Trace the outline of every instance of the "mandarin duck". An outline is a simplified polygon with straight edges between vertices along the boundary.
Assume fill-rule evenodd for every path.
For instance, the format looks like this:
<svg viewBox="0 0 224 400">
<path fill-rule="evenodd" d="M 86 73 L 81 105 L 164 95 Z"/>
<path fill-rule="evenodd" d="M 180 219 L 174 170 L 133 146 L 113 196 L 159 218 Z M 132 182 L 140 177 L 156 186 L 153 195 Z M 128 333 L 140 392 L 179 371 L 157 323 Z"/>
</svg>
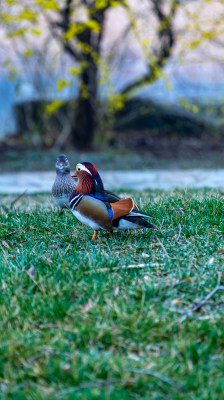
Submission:
<svg viewBox="0 0 224 400">
<path fill-rule="evenodd" d="M 107 230 L 112 237 L 113 230 L 134 229 L 142 228 L 157 229 L 157 227 L 151 224 L 142 217 L 151 218 L 151 216 L 139 210 L 131 198 L 122 199 L 113 193 L 104 189 L 104 186 L 101 178 L 95 166 L 88 162 L 76 164 L 76 172 L 73 177 L 78 176 L 78 182 L 76 187 L 70 197 L 69 204 L 71 210 L 74 216 L 80 221 L 94 230 L 92 240 L 96 239 L 99 230 Z"/>
<path fill-rule="evenodd" d="M 56 177 L 54 183 L 52 187 L 52 196 L 55 202 L 59 208 L 61 213 L 63 208 L 69 208 L 69 199 L 71 194 L 75 189 L 77 183 L 77 179 L 72 178 L 70 174 L 70 165 L 66 155 L 62 154 L 57 157 L 56 164 Z"/>
</svg>

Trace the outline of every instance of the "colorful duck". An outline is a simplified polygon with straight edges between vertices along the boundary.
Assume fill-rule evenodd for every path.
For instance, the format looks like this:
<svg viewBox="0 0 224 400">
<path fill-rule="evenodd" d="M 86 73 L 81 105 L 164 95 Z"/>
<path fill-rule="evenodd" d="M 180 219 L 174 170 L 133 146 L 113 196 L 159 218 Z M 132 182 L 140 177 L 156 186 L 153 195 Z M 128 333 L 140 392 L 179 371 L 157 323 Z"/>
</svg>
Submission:
<svg viewBox="0 0 224 400">
<path fill-rule="evenodd" d="M 69 206 L 69 199 L 71 194 L 75 189 L 77 183 L 77 179 L 72 178 L 70 175 L 70 165 L 66 155 L 62 154 L 57 157 L 56 164 L 56 178 L 52 187 L 52 196 L 55 202 L 59 208 L 61 213 L 63 208 L 68 208 Z"/>
<path fill-rule="evenodd" d="M 72 212 L 77 219 L 94 230 L 92 240 L 96 239 L 99 230 L 107 230 L 112 237 L 113 230 L 134 229 L 142 228 L 157 229 L 157 227 L 151 224 L 142 217 L 150 218 L 151 216 L 143 212 L 139 211 L 134 202 L 131 198 L 122 199 L 111 192 L 104 189 L 102 180 L 95 166 L 88 162 L 76 164 L 76 173 L 72 177 L 78 177 L 78 182 L 76 187 L 70 197 L 69 205 Z"/>
</svg>

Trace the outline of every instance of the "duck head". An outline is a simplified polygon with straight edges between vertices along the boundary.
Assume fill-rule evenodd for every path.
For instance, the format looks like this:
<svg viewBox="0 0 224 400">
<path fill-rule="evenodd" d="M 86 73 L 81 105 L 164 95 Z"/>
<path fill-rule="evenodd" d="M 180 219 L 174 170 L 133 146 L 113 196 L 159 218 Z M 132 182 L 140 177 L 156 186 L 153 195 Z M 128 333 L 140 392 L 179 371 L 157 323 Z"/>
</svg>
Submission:
<svg viewBox="0 0 224 400">
<path fill-rule="evenodd" d="M 78 183 L 75 191 L 79 190 L 80 192 L 85 194 L 95 192 L 103 192 L 104 188 L 102 180 L 95 166 L 91 163 L 87 162 L 82 162 L 84 163 L 78 163 L 76 166 L 76 173 L 71 177 L 78 177 Z"/>
<path fill-rule="evenodd" d="M 62 154 L 57 157 L 57 158 L 55 166 L 56 168 L 56 172 L 59 173 L 70 173 L 70 165 L 68 160 L 66 156 L 67 155 Z"/>
</svg>

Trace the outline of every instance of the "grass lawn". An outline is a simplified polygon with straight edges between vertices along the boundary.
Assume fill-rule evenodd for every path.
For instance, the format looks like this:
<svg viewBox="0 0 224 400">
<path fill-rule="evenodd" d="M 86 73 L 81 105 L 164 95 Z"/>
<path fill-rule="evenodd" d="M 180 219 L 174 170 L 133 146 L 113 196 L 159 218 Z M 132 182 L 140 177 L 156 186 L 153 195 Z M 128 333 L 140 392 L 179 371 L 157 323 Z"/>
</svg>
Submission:
<svg viewBox="0 0 224 400">
<path fill-rule="evenodd" d="M 13 200 L 13 196 L 2 196 L 0 214 L 1 227 L 0 254 L 0 400 L 109 399 L 113 400 L 138 399 L 201 399 L 222 399 L 224 391 L 224 290 L 212 291 L 220 278 L 220 285 L 224 285 L 224 251 L 223 192 L 203 191 L 144 192 L 132 195 L 141 203 L 141 209 L 154 215 L 153 222 L 160 228 L 159 232 L 143 231 L 116 233 L 111 240 L 105 232 L 99 233 L 97 242 L 91 242 L 92 231 L 75 220 L 69 210 L 61 216 L 51 205 L 51 199 L 46 194 L 21 198 L 12 210 L 4 208 Z M 204 305 L 197 307 L 204 298 Z M 206 299 L 210 292 L 212 297 Z"/>
</svg>

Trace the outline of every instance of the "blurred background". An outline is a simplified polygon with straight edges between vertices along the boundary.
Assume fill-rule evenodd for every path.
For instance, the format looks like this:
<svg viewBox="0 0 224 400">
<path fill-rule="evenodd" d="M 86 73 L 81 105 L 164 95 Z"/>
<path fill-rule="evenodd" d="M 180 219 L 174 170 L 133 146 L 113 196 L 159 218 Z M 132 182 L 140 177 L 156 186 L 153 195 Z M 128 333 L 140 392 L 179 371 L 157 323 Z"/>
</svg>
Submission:
<svg viewBox="0 0 224 400">
<path fill-rule="evenodd" d="M 195 167 L 206 168 L 224 167 L 224 0 L 206 0 L 31 0 L 2 0 L 0 6 L 0 135 L 1 171 L 42 170 L 53 170 L 57 153 L 64 152 L 75 162 L 88 160 L 105 169 L 189 168 Z"/>
</svg>

